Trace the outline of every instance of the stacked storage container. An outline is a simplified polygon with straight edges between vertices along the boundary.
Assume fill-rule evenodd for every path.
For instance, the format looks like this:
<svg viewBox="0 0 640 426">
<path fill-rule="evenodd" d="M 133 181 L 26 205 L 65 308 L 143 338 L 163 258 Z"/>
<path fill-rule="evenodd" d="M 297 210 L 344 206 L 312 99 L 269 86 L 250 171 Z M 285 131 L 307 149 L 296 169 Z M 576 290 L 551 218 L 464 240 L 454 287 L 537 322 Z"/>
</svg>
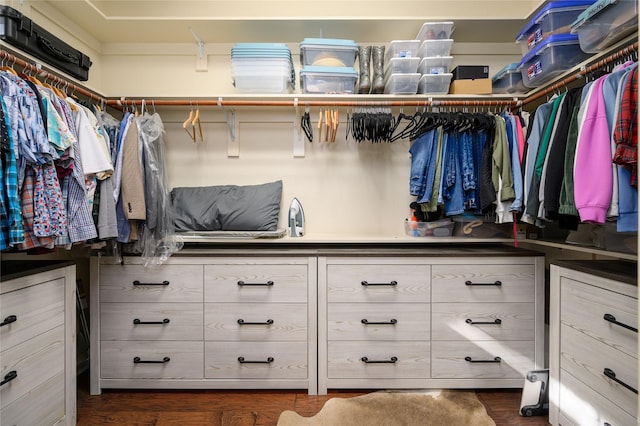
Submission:
<svg viewBox="0 0 640 426">
<path fill-rule="evenodd" d="M 584 52 L 591 53 L 597 53 L 638 30 L 638 0 L 599 0 L 580 14 L 576 20 L 571 24 L 571 30 L 572 34 L 577 34 L 581 48 Z"/>
<path fill-rule="evenodd" d="M 353 40 L 314 38 L 305 38 L 300 44 L 300 58 L 302 66 L 300 73 L 301 86 L 303 93 L 326 94 L 332 93 L 343 94 L 350 94 L 355 93 L 355 86 L 357 75 L 354 66 L 358 50 L 357 44 Z"/>
<path fill-rule="evenodd" d="M 451 37 L 454 27 L 454 23 L 450 21 L 445 22 L 427 22 L 423 24 L 417 36 L 420 43 L 418 54 L 420 58 L 420 62 L 418 66 L 418 72 L 420 75 L 418 86 L 418 93 L 423 94 L 444 94 L 448 93 L 452 75 L 449 69 L 453 58 L 450 54 L 453 43 Z"/>
<path fill-rule="evenodd" d="M 414 94 L 417 92 L 420 75 L 417 71 L 420 59 L 417 55 L 420 44 L 419 40 L 415 39 L 413 40 L 397 40 L 391 41 L 385 50 L 385 63 L 384 78 L 385 84 L 384 93 L 389 94 Z"/>
<path fill-rule="evenodd" d="M 241 92 L 258 93 L 283 93 L 295 88 L 295 72 L 290 49 L 283 43 L 236 43 L 231 51 L 232 78 L 236 88 Z"/>
<path fill-rule="evenodd" d="M 516 38 L 516 42 L 520 45 L 523 56 L 517 67 L 521 74 L 522 84 L 528 88 L 535 88 L 553 79 L 589 57 L 580 48 L 578 36 L 571 33 L 571 25 L 580 14 L 595 2 L 595 0 L 571 0 L 569 1 L 553 1 L 546 4 L 523 28 Z"/>
</svg>

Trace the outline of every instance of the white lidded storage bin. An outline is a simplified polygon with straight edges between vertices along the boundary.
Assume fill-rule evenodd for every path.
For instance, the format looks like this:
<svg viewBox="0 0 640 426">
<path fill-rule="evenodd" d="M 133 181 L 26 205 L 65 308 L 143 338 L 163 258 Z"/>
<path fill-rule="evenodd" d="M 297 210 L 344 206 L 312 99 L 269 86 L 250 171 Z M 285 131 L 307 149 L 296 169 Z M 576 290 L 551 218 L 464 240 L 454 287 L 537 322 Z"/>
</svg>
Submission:
<svg viewBox="0 0 640 426">
<path fill-rule="evenodd" d="M 421 58 L 427 57 L 448 56 L 450 55 L 452 44 L 453 46 L 453 39 L 444 39 L 440 40 L 426 40 L 422 42 L 419 49 L 418 54 Z"/>
<path fill-rule="evenodd" d="M 523 84 L 529 88 L 535 88 L 547 82 L 588 58 L 590 56 L 581 50 L 577 35 L 567 34 L 557 34 L 549 37 L 535 48 L 523 57 L 518 68 L 521 71 Z"/>
<path fill-rule="evenodd" d="M 546 4 L 523 28 L 516 38 L 516 42 L 520 45 L 521 49 L 523 55 L 533 49 L 544 40 L 551 35 L 570 32 L 572 22 L 587 8 L 595 2 L 595 0 L 565 0 L 563 1 L 553 1 Z"/>
<path fill-rule="evenodd" d="M 420 40 L 393 40 L 388 45 L 385 50 L 385 63 L 389 62 L 391 58 L 401 58 L 416 57 L 421 43 Z"/>
<path fill-rule="evenodd" d="M 352 67 L 354 66 L 358 50 L 358 46 L 353 40 L 337 39 L 313 38 L 305 38 L 300 44 L 300 59 L 303 66 L 311 65 L 316 66 L 329 66 Z"/>
<path fill-rule="evenodd" d="M 390 74 L 386 79 L 384 91 L 385 94 L 416 94 L 420 77 L 420 73 L 398 73 L 394 74 Z"/>
<path fill-rule="evenodd" d="M 418 86 L 418 94 L 447 94 L 449 90 L 450 83 L 453 75 L 452 73 L 443 73 L 441 74 L 426 74 L 422 75 L 419 81 Z"/>
<path fill-rule="evenodd" d="M 453 56 L 440 56 L 438 57 L 426 57 L 422 58 L 418 67 L 418 72 L 422 74 L 440 74 L 449 72 L 449 68 L 453 59 Z"/>
<path fill-rule="evenodd" d="M 425 22 L 420 29 L 416 38 L 421 41 L 427 40 L 440 39 L 450 39 L 454 29 L 454 22 L 450 21 L 446 21 L 444 22 Z"/>
<path fill-rule="evenodd" d="M 522 82 L 522 74 L 520 70 L 518 70 L 519 62 L 508 64 L 492 77 L 492 93 L 497 94 L 502 94 L 523 93 L 529 90 Z"/>
<path fill-rule="evenodd" d="M 393 74 L 398 73 L 416 73 L 421 59 L 418 57 L 394 57 L 389 60 L 386 64 L 385 69 L 385 75 Z"/>
<path fill-rule="evenodd" d="M 301 86 L 303 93 L 330 94 L 330 93 L 345 94 L 350 94 L 354 93 L 357 74 L 353 67 L 334 67 L 312 66 L 304 66 L 300 72 L 300 76 Z"/>
<path fill-rule="evenodd" d="M 577 34 L 579 39 L 581 48 L 584 52 L 591 53 L 599 52 L 637 30 L 638 26 L 638 0 L 600 0 L 580 14 L 571 27 L 571 33 Z"/>
</svg>

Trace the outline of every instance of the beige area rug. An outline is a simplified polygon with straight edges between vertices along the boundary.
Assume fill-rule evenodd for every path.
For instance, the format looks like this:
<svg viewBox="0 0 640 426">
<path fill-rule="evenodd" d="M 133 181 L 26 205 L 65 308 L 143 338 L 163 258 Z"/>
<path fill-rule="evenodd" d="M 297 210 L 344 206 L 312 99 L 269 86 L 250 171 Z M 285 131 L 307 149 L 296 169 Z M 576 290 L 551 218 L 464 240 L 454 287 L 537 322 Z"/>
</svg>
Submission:
<svg viewBox="0 0 640 426">
<path fill-rule="evenodd" d="M 417 392 L 401 391 L 381 391 L 350 398 L 333 398 L 328 400 L 320 411 L 314 417 L 303 417 L 292 411 L 283 411 L 279 417 L 278 426 L 456 426 L 495 426 L 495 422 L 488 415 L 485 408 L 473 391 L 459 390 L 444 390 L 442 391 Z"/>
</svg>

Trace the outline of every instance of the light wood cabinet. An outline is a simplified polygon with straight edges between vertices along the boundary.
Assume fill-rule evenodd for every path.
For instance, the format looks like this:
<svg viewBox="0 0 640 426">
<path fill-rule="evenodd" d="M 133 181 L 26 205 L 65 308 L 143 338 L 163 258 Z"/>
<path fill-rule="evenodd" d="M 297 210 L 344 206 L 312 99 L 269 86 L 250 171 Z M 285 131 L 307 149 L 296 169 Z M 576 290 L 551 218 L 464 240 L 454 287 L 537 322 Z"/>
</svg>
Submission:
<svg viewBox="0 0 640 426">
<path fill-rule="evenodd" d="M 76 334 L 75 267 L 72 262 L 48 261 L 3 261 L 0 285 L 0 358 L 2 362 L 0 368 L 0 424 L 24 426 L 37 425 L 76 425 L 76 355 L 75 338 Z"/>
<path fill-rule="evenodd" d="M 611 425 L 636 424 L 638 409 L 637 289 L 636 264 L 617 261 L 566 261 L 551 265 L 550 324 L 550 422 L 554 425 Z"/>
</svg>

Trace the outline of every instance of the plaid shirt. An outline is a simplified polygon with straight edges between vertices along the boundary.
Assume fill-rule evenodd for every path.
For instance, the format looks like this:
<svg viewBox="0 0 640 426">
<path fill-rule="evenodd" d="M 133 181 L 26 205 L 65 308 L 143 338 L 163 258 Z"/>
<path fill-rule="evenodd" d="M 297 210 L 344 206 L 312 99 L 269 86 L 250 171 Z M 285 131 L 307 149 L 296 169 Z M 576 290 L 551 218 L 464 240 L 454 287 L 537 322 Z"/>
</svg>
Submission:
<svg viewBox="0 0 640 426">
<path fill-rule="evenodd" d="M 616 150 L 613 159 L 613 163 L 625 166 L 631 170 L 631 185 L 637 188 L 637 140 L 638 136 L 637 119 L 638 86 L 637 81 L 637 68 L 630 72 L 624 84 L 618 115 L 617 115 L 613 132 L 613 138 L 616 145 Z"/>
<path fill-rule="evenodd" d="M 1 199 L 0 208 L 0 250 L 4 250 L 24 240 L 24 233 L 22 225 L 22 216 L 20 206 L 20 200 L 18 188 L 18 174 L 16 160 L 13 147 L 13 142 L 6 118 L 5 111 L 6 106 L 1 96 L 0 98 L 0 141 L 1 149 L 0 151 L 2 166 L 0 170 L 0 195 Z"/>
</svg>

